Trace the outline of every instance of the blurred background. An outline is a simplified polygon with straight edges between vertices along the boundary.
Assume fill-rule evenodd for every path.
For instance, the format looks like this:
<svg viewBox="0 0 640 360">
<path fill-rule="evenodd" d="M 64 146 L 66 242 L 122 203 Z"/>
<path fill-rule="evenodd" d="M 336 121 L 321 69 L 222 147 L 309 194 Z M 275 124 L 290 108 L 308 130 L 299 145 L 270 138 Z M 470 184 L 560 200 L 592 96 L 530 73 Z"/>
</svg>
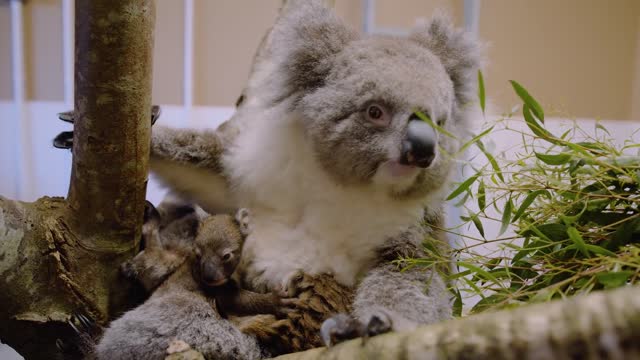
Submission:
<svg viewBox="0 0 640 360">
<path fill-rule="evenodd" d="M 519 102 L 507 80 L 514 79 L 527 87 L 538 99 L 552 118 L 603 119 L 623 136 L 638 128 L 640 117 L 640 1 L 634 0 L 351 0 L 335 0 L 336 12 L 354 27 L 368 33 L 406 34 L 413 25 L 426 21 L 438 9 L 448 13 L 458 25 L 476 33 L 487 45 L 487 61 L 484 71 L 490 116 L 504 114 Z M 55 113 L 73 108 L 73 0 L 0 0 L 0 196 L 30 201 L 44 195 L 66 196 L 72 155 L 68 151 L 53 149 L 51 141 L 60 131 L 71 130 L 70 126 L 57 120 Z M 172 126 L 215 127 L 233 113 L 233 106 L 246 80 L 250 63 L 257 44 L 276 16 L 281 0 L 157 0 L 157 15 L 153 83 L 153 102 L 164 107 L 160 123 Z M 154 183 L 150 183 L 149 198 L 157 201 L 163 194 Z"/>
</svg>

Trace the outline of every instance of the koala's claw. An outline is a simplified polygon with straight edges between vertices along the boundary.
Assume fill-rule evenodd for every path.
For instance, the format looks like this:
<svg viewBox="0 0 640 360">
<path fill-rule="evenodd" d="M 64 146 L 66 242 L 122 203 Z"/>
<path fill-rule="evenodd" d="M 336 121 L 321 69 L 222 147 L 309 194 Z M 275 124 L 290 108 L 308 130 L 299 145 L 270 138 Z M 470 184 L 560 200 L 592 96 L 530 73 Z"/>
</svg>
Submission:
<svg viewBox="0 0 640 360">
<path fill-rule="evenodd" d="M 282 313 L 285 315 L 294 311 L 298 308 L 300 307 L 301 302 L 299 299 L 295 298 L 284 297 L 279 300 L 281 306 L 280 308 Z"/>
<path fill-rule="evenodd" d="M 291 298 L 295 297 L 303 290 L 304 290 L 303 286 L 303 282 L 306 276 L 302 270 L 299 270 L 292 273 L 282 285 L 282 294 L 284 294 L 284 297 L 291 297 Z"/>
<path fill-rule="evenodd" d="M 57 340 L 56 338 L 55 344 L 57 349 L 62 352 L 66 352 L 68 348 L 67 344 L 61 339 L 59 337 Z"/>
<path fill-rule="evenodd" d="M 83 314 L 76 314 L 75 316 L 83 327 L 85 328 L 83 329 L 91 329 L 95 326 L 95 322 Z"/>
<path fill-rule="evenodd" d="M 371 337 L 382 334 L 388 332 L 392 330 L 392 321 L 390 317 L 385 313 L 382 312 L 372 315 L 366 327 L 366 336 Z"/>
<path fill-rule="evenodd" d="M 132 262 L 130 261 L 126 261 L 120 265 L 120 271 L 122 275 L 126 278 L 130 279 L 134 279 L 137 278 L 137 274 Z"/>
<path fill-rule="evenodd" d="M 77 312 L 72 314 L 70 318 L 67 322 L 70 327 L 74 330 L 77 335 L 81 337 L 86 336 L 93 337 L 97 335 L 100 331 L 100 327 L 96 324 L 94 320 L 82 313 Z"/>
<path fill-rule="evenodd" d="M 350 315 L 344 314 L 338 314 L 324 321 L 320 330 L 320 335 L 323 342 L 326 347 L 330 347 L 335 344 L 344 341 L 360 337 L 365 339 L 388 332 L 392 330 L 392 322 L 390 317 L 385 313 L 380 313 L 372 316 L 366 325 L 364 323 Z"/>
<path fill-rule="evenodd" d="M 66 131 L 62 132 L 55 137 L 53 141 L 53 146 L 57 148 L 64 149 L 68 149 L 72 150 L 73 146 L 73 131 Z M 76 114 L 74 110 L 63 112 L 57 114 L 59 119 L 65 122 L 73 124 L 75 123 Z M 157 105 L 153 105 L 151 108 L 151 125 L 153 126 L 160 116 L 161 114 L 161 108 Z"/>
<path fill-rule="evenodd" d="M 335 344 L 343 341 L 355 338 L 360 337 L 364 334 L 364 327 L 361 322 L 350 315 L 344 314 L 338 314 L 324 321 L 320 329 L 320 336 L 325 346 L 330 347 Z"/>
<path fill-rule="evenodd" d="M 55 137 L 53 141 L 53 145 L 55 148 L 64 149 L 70 149 L 72 148 L 73 140 L 73 131 L 64 131 L 59 134 Z"/>
</svg>

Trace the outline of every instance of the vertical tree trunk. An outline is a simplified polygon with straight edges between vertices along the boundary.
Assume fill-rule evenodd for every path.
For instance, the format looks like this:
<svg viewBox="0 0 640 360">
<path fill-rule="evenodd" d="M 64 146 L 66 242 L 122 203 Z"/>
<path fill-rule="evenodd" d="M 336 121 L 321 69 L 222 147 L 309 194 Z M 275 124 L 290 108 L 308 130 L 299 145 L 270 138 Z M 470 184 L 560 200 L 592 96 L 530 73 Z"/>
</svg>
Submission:
<svg viewBox="0 0 640 360">
<path fill-rule="evenodd" d="M 136 253 L 140 233 L 146 186 L 150 137 L 150 119 L 152 55 L 155 9 L 153 0 L 93 0 L 76 2 L 76 40 L 75 113 L 73 163 L 68 200 L 45 197 L 31 204 L 0 198 L 0 339 L 15 348 L 27 358 L 63 358 L 56 346 L 56 340 L 66 340 L 73 335 L 67 322 L 74 313 L 85 313 L 103 324 L 131 304 L 127 283 L 118 278 L 118 265 Z"/>
<path fill-rule="evenodd" d="M 117 289 L 123 283 L 116 281 L 118 260 L 134 253 L 137 248 L 143 213 L 150 146 L 150 126 L 152 56 L 155 12 L 153 0 L 93 0 L 89 1 L 76 1 L 75 100 L 74 153 L 68 201 L 70 225 L 84 248 L 91 249 L 84 263 L 104 262 L 100 273 L 81 272 L 77 275 L 88 282 L 102 281 L 100 288 L 108 293 L 96 297 L 97 306 L 107 311 L 109 306 L 120 308 L 125 300 L 116 295 L 127 295 Z"/>
<path fill-rule="evenodd" d="M 107 244 L 97 244 L 93 238 L 94 246 L 121 247 L 132 247 L 131 238 L 136 235 L 138 219 L 144 206 L 150 142 L 151 74 L 154 20 L 153 16 L 153 2 L 149 0 L 93 0 L 76 2 L 76 18 L 75 117 L 77 122 L 74 127 L 74 156 L 68 201 L 75 221 L 74 228 L 82 234 L 97 232 L 114 235 Z"/>
</svg>

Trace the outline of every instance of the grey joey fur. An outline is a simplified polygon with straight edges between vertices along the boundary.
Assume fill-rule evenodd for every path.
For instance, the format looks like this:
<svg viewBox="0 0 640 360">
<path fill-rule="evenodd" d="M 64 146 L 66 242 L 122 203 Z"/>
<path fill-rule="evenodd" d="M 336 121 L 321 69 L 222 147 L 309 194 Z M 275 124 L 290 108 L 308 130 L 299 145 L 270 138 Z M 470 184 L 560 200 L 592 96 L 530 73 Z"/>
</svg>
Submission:
<svg viewBox="0 0 640 360">
<path fill-rule="evenodd" d="M 233 251 L 238 254 L 244 237 L 247 232 L 247 212 L 243 208 L 234 219 L 228 215 L 218 215 L 209 217 L 201 222 L 198 234 L 187 254 L 179 252 L 188 250 L 186 245 L 172 251 L 155 247 L 163 245 L 158 232 L 160 219 L 154 219 L 144 224 L 143 234 L 148 244 L 146 251 L 174 253 L 183 259 L 179 266 L 169 269 L 168 265 L 163 265 L 164 258 L 159 258 L 154 255 L 145 261 L 145 253 L 140 253 L 134 260 L 134 266 L 151 265 L 155 270 L 162 269 L 169 271 L 168 278 L 161 283 L 146 302 L 115 320 L 105 330 L 92 355 L 99 360 L 124 359 L 139 360 L 164 359 L 167 355 L 166 351 L 172 341 L 180 340 L 188 344 L 209 359 L 261 359 L 263 354 L 255 338 L 242 333 L 230 322 L 220 316 L 216 297 L 211 295 L 216 289 L 208 291 L 202 288 L 198 262 L 198 257 L 218 259 L 218 253 Z M 147 283 L 148 272 L 143 271 L 136 275 L 142 276 L 141 282 Z M 235 269 L 229 269 L 227 276 Z"/>
<path fill-rule="evenodd" d="M 443 320 L 450 316 L 450 306 L 442 280 L 437 273 L 416 269 L 403 272 L 388 263 L 389 255 L 418 254 L 425 233 L 445 241 L 437 229 L 443 225 L 443 206 L 459 142 L 416 120 L 414 112 L 420 110 L 449 132 L 460 137 L 467 132 L 470 105 L 481 55 L 476 41 L 443 18 L 435 18 L 406 38 L 361 35 L 348 27 L 319 0 L 289 0 L 256 54 L 243 101 L 234 116 L 215 132 L 154 128 L 152 139 L 152 169 L 176 191 L 210 211 L 246 207 L 252 211 L 253 231 L 246 241 L 239 270 L 244 285 L 259 291 L 278 290 L 299 270 L 309 274 L 332 273 L 341 284 L 357 287 L 353 315 L 365 322 L 375 314 L 388 319 L 394 330 Z M 421 129 L 417 141 L 410 124 Z"/>
</svg>

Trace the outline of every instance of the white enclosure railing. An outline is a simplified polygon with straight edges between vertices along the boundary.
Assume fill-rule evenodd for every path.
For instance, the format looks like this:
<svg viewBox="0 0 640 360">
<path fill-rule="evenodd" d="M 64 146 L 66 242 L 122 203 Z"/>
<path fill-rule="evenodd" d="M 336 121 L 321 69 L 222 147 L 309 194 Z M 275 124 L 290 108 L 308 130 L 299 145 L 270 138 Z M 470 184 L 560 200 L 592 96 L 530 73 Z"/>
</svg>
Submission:
<svg viewBox="0 0 640 360">
<path fill-rule="evenodd" d="M 194 0 L 184 0 L 184 70 L 183 106 L 189 110 L 193 105 L 193 88 L 194 90 L 193 81 L 194 81 L 193 74 L 194 40 L 193 29 L 194 31 Z"/>
</svg>

